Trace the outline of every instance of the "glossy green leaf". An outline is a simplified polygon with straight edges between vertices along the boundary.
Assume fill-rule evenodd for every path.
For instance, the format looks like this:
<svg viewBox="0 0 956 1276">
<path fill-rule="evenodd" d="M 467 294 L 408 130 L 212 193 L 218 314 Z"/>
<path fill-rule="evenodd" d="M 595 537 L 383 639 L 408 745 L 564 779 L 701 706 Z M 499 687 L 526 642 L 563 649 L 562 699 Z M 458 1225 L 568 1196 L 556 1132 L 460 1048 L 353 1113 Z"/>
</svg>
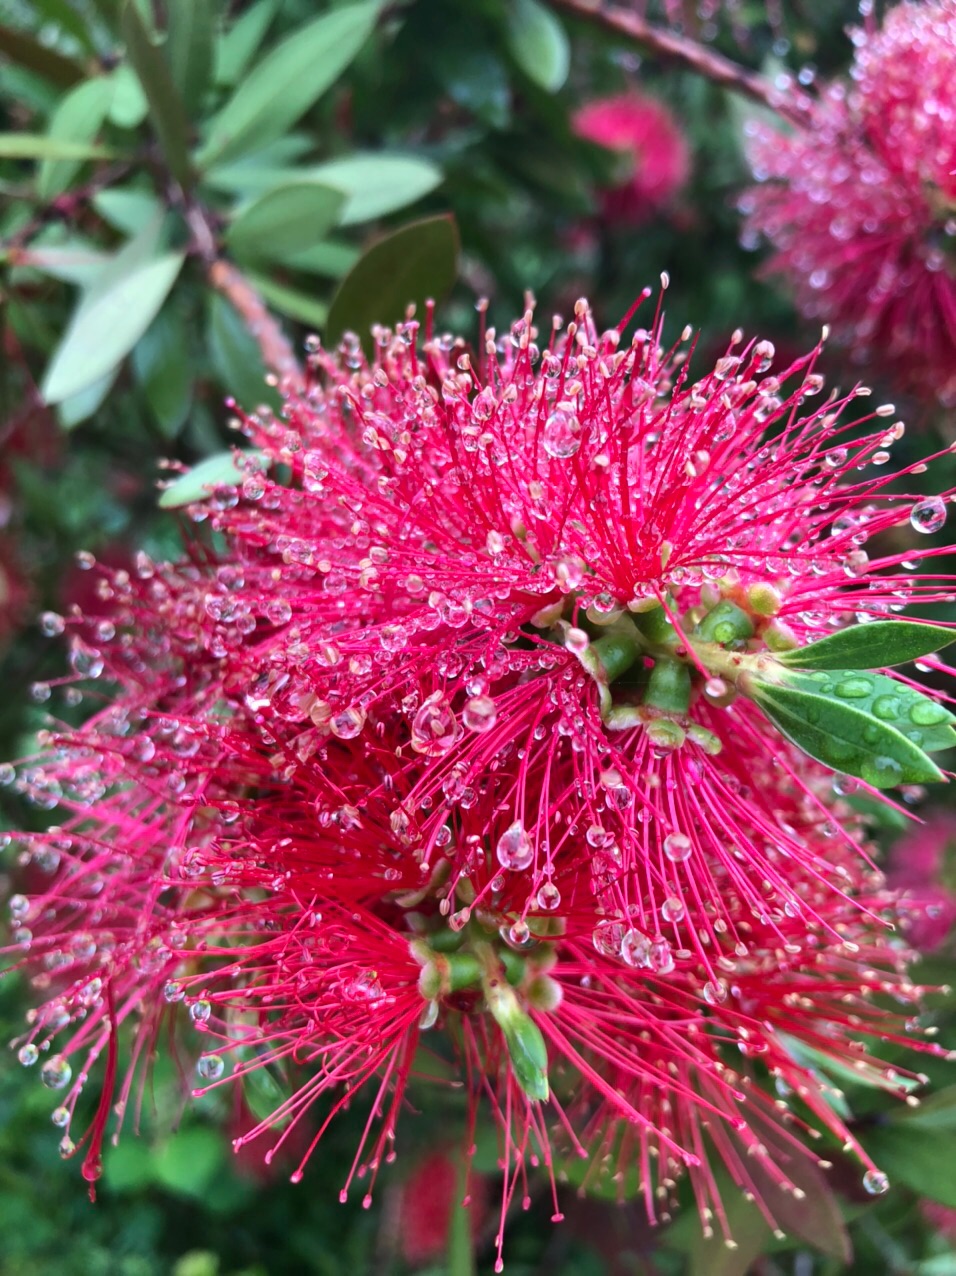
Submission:
<svg viewBox="0 0 956 1276">
<path fill-rule="evenodd" d="M 258 346 L 233 308 L 226 300 L 217 294 L 210 297 L 207 338 L 206 342 L 212 362 L 224 391 L 233 396 L 239 404 L 250 410 L 263 403 L 277 409 L 280 401 L 276 390 L 265 382 L 266 372 Z"/>
<path fill-rule="evenodd" d="M 51 141 L 87 145 L 91 143 L 102 126 L 112 101 L 114 86 L 110 76 L 101 76 L 85 81 L 78 85 L 62 99 L 50 122 L 48 134 Z M 42 200 L 52 199 L 66 189 L 81 166 L 78 159 L 49 159 L 44 160 L 40 168 L 36 191 Z"/>
<path fill-rule="evenodd" d="M 85 239 L 75 239 L 49 246 L 31 246 L 8 253 L 8 259 L 17 266 L 34 269 L 53 278 L 85 287 L 92 284 L 110 260 L 108 255 L 94 248 Z"/>
<path fill-rule="evenodd" d="M 544 1101 L 549 1098 L 548 1059 L 546 1044 L 540 1029 L 527 1014 L 521 1013 L 513 1016 L 505 1022 L 499 1024 L 508 1049 L 512 1072 L 522 1090 L 533 1100 Z"/>
<path fill-rule="evenodd" d="M 902 664 L 937 651 L 956 640 L 956 630 L 944 626 L 909 620 L 871 622 L 846 628 L 801 648 L 786 652 L 777 657 L 784 665 L 808 669 L 829 670 L 877 669 Z"/>
<path fill-rule="evenodd" d="M 167 306 L 157 316 L 133 350 L 131 360 L 134 373 L 157 425 L 166 439 L 174 438 L 186 420 L 192 400 L 192 371 L 184 325 L 174 306 Z"/>
<path fill-rule="evenodd" d="M 564 28 L 555 15 L 539 0 L 510 0 L 505 31 L 508 47 L 515 61 L 528 77 L 548 93 L 555 93 L 565 84 L 570 67 L 570 43 Z"/>
<path fill-rule="evenodd" d="M 244 1100 L 252 1113 L 260 1121 L 271 1120 L 279 1107 L 290 1097 L 292 1092 L 290 1086 L 281 1084 L 268 1066 L 264 1064 L 242 1072 L 242 1091 Z M 286 1116 L 272 1121 L 272 1128 L 277 1131 L 284 1128 L 290 1118 Z"/>
<path fill-rule="evenodd" d="M 947 1130 L 956 1134 L 956 1085 L 950 1085 L 922 1099 L 918 1107 L 909 1107 L 893 1112 L 891 1119 L 892 1123 L 902 1128 Z"/>
<path fill-rule="evenodd" d="M 118 377 L 119 367 L 114 367 L 103 377 L 85 389 L 57 404 L 56 413 L 61 428 L 68 431 L 92 417 L 107 398 Z"/>
<path fill-rule="evenodd" d="M 221 1171 L 225 1154 L 223 1142 L 217 1131 L 207 1126 L 198 1125 L 180 1131 L 169 1138 L 155 1151 L 152 1168 L 155 1181 L 174 1194 L 200 1198 L 206 1194 Z"/>
<path fill-rule="evenodd" d="M 187 112 L 197 109 L 212 78 L 213 62 L 213 46 L 218 5 L 215 0 L 180 0 L 168 6 L 167 53 L 174 83 Z"/>
<path fill-rule="evenodd" d="M 254 57 L 278 9 L 279 0 L 258 0 L 231 24 L 228 30 L 217 40 L 214 50 L 214 77 L 216 84 L 229 87 L 238 82 Z"/>
<path fill-rule="evenodd" d="M 328 306 L 312 295 L 279 283 L 266 277 L 247 272 L 247 277 L 252 285 L 272 308 L 289 317 L 313 328 L 324 328 L 328 314 Z"/>
<path fill-rule="evenodd" d="M 87 388 L 104 376 L 125 357 L 147 329 L 169 293 L 182 267 L 184 253 L 169 253 L 132 266 L 117 277 L 110 277 L 105 287 L 95 288 L 82 299 L 47 369 L 41 389 L 45 402 L 54 405 Z"/>
<path fill-rule="evenodd" d="M 944 778 L 927 753 L 956 743 L 950 723 L 956 719 L 933 700 L 883 675 L 842 671 L 812 675 L 788 672 L 786 686 L 747 679 L 738 684 L 787 738 L 808 754 L 836 770 L 857 777 L 879 789 L 906 783 L 923 783 Z"/>
<path fill-rule="evenodd" d="M 338 279 L 342 277 L 354 266 L 360 255 L 359 250 L 352 245 L 337 241 L 327 240 L 300 252 L 290 254 L 283 258 L 284 264 L 295 270 L 318 275 L 325 278 Z"/>
<path fill-rule="evenodd" d="M 158 503 L 161 509 L 169 509 L 182 507 L 207 497 L 214 487 L 238 485 L 250 471 L 239 464 L 235 452 L 231 450 L 208 457 L 175 480 L 161 493 Z M 264 461 L 264 454 L 257 451 L 249 451 L 242 454 L 245 459 L 243 465 L 247 467 L 252 460 Z"/>
<path fill-rule="evenodd" d="M 328 342 L 334 343 L 347 331 L 355 332 L 369 349 L 371 342 L 370 329 L 375 323 L 390 324 L 402 319 L 410 302 L 421 309 L 427 299 L 439 300 L 453 287 L 457 274 L 458 235 L 453 217 L 439 216 L 411 223 L 376 243 L 359 260 L 340 285 L 331 305 L 325 335 Z"/>
<path fill-rule="evenodd" d="M 111 149 L 87 142 L 74 141 L 39 134 L 23 133 L 0 133 L 0 158 L 11 159 L 37 159 L 49 161 L 70 161 L 81 162 L 86 160 L 111 158 L 116 154 Z"/>
<path fill-rule="evenodd" d="M 360 50 L 373 29 L 379 10 L 378 0 L 368 0 L 329 11 L 289 35 L 255 66 L 212 122 L 209 135 L 197 158 L 201 168 L 207 168 L 214 162 L 260 147 L 287 131 L 339 77 Z"/>
<path fill-rule="evenodd" d="M 188 151 L 188 123 L 184 106 L 174 82 L 171 70 L 164 51 L 154 44 L 133 0 L 127 0 L 121 19 L 121 28 L 130 61 L 145 94 L 150 108 L 150 120 L 158 138 L 170 172 L 184 189 L 189 187 L 192 177 Z"/>
<path fill-rule="evenodd" d="M 323 182 L 344 192 L 347 197 L 340 219 L 341 225 L 351 225 L 381 217 L 407 206 L 434 190 L 443 181 L 443 174 L 436 164 L 417 157 L 384 153 L 380 154 L 357 154 L 310 167 L 306 171 L 310 178 Z"/>
<path fill-rule="evenodd" d="M 921 1196 L 956 1209 L 956 1140 L 951 1129 L 911 1128 L 893 1123 L 873 1130 L 864 1139 L 866 1149 L 889 1179 L 891 1186 L 904 1185 Z"/>
<path fill-rule="evenodd" d="M 144 229 L 150 221 L 156 219 L 162 212 L 163 205 L 151 192 L 137 189 L 108 188 L 97 193 L 93 198 L 92 203 L 97 212 L 113 227 L 129 235 L 135 235 Z"/>
<path fill-rule="evenodd" d="M 110 122 L 123 129 L 136 129 L 144 122 L 149 110 L 149 105 L 141 84 L 133 68 L 125 63 L 121 63 L 112 73 L 114 92 L 108 115 Z"/>
<path fill-rule="evenodd" d="M 283 259 L 290 252 L 301 251 L 320 241 L 336 223 L 345 198 L 341 192 L 317 182 L 299 181 L 278 187 L 250 203 L 240 210 L 227 231 L 227 242 L 234 253 L 241 258 L 256 260 Z"/>
</svg>

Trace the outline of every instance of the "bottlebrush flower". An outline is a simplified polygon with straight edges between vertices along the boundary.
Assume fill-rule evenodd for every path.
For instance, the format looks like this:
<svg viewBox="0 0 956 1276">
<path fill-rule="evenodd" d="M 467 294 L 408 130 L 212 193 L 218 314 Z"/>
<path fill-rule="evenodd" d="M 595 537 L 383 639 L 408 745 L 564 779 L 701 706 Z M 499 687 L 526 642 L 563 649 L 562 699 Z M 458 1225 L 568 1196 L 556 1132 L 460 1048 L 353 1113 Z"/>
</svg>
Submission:
<svg viewBox="0 0 956 1276">
<path fill-rule="evenodd" d="M 622 155 L 627 162 L 618 184 L 603 193 L 604 214 L 611 221 L 634 224 L 647 220 L 670 203 L 686 182 L 689 173 L 690 159 L 686 139 L 671 112 L 663 103 L 649 96 L 633 91 L 590 102 L 575 113 L 571 124 L 578 135 Z"/>
<path fill-rule="evenodd" d="M 943 2 L 899 5 L 888 13 L 882 30 L 857 31 L 850 85 L 834 83 L 819 104 L 808 128 L 786 136 L 766 126 L 757 127 L 750 143 L 751 163 L 762 184 L 742 197 L 747 242 L 767 239 L 773 250 L 767 269 L 789 281 L 804 314 L 834 323 L 836 334 L 861 358 L 889 364 L 909 391 L 951 405 L 956 402 L 956 143 L 952 121 L 956 113 L 956 6 Z"/>
<path fill-rule="evenodd" d="M 504 1214 L 538 1157 L 553 1173 L 566 1154 L 638 1170 L 650 1217 L 666 1212 L 671 1183 L 686 1168 L 706 1219 L 719 1208 L 703 1128 L 739 1185 L 753 1187 L 741 1151 L 774 1182 L 797 1186 L 806 1153 L 760 1084 L 750 1056 L 799 1093 L 815 1122 L 854 1144 L 827 1098 L 827 1060 L 898 1090 L 856 1039 L 903 1032 L 874 996 L 915 997 L 880 921 L 893 901 L 871 877 L 868 846 L 814 751 L 880 785 L 938 775 L 925 752 L 950 741 L 949 714 L 905 680 L 867 671 L 934 650 L 948 634 L 886 617 L 909 600 L 938 601 L 951 586 L 939 573 L 900 572 L 905 552 L 866 559 L 865 539 L 909 520 L 916 536 L 943 523 L 943 500 L 891 495 L 882 462 L 900 428 L 878 407 L 865 434 L 838 416 L 863 390 L 805 408 L 821 388 L 813 353 L 770 376 L 771 348 L 735 337 L 714 370 L 692 379 L 683 350 L 662 348 L 659 321 L 623 345 L 619 328 L 601 334 L 585 304 L 540 347 L 529 312 L 503 338 L 488 332 L 477 354 L 453 339 L 379 330 L 371 366 L 353 337 L 334 356 L 312 351 L 310 387 L 282 415 L 240 418 L 262 455 L 190 510 L 219 533 L 220 552 L 197 540 L 184 562 L 101 571 L 99 593 L 113 608 L 92 633 L 81 615 L 43 618 L 47 633 L 70 628 L 74 678 L 112 680 L 118 697 L 77 731 L 50 730 L 48 755 L 20 768 L 17 785 L 43 808 L 61 807 L 57 829 L 22 839 L 24 890 L 11 901 L 21 961 L 46 999 L 17 1048 L 63 1098 L 54 1115 L 68 1155 L 78 1150 L 69 1129 L 80 1088 L 103 1056 L 103 1090 L 83 1168 L 95 1180 L 109 1112 L 134 1094 L 135 1070 L 166 1037 L 165 1020 L 183 1024 L 180 1051 L 197 1054 L 200 1089 L 241 1078 L 262 1120 L 238 1140 L 287 1148 L 316 1104 L 322 1114 L 292 1175 L 299 1179 L 328 1122 L 366 1088 L 373 1110 L 343 1190 L 371 1185 L 392 1151 L 420 1048 L 433 1049 L 465 1084 L 470 1128 L 484 1106 L 500 1126 Z M 808 721 L 813 712 L 861 731 L 848 742 Z M 269 463 L 289 467 L 288 483 L 267 477 Z"/>
<path fill-rule="evenodd" d="M 894 889 L 905 892 L 919 910 L 907 916 L 906 936 L 909 942 L 920 951 L 929 951 L 940 946 L 946 939 L 956 919 L 956 894 L 953 869 L 956 858 L 956 818 L 943 812 L 932 816 L 897 841 L 893 846 L 888 873 L 889 882 Z"/>
</svg>

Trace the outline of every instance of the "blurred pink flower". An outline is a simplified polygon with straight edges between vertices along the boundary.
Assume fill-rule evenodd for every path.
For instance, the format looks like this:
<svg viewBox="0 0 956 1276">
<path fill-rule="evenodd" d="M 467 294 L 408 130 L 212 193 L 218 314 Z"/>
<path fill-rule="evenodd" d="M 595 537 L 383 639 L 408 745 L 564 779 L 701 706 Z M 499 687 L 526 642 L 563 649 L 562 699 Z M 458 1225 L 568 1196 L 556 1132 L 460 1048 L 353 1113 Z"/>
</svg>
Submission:
<svg viewBox="0 0 956 1276">
<path fill-rule="evenodd" d="M 949 0 L 923 5 L 903 4 L 890 11 L 881 30 L 855 32 L 856 56 L 850 73 L 854 84 L 834 83 L 818 106 L 811 127 L 788 136 L 761 124 L 750 143 L 750 158 L 760 185 L 745 193 L 739 206 L 746 215 L 745 242 L 768 241 L 773 249 L 768 270 L 787 279 L 805 316 L 827 322 L 860 359 L 888 365 L 912 393 L 951 405 L 956 401 L 956 6 Z"/>
<path fill-rule="evenodd" d="M 945 941 L 956 919 L 956 814 L 942 813 L 932 817 L 899 840 L 893 847 L 888 874 L 889 883 L 894 889 L 906 892 L 916 906 L 915 910 L 909 912 L 906 933 L 908 941 L 923 951 L 932 951 Z"/>
<path fill-rule="evenodd" d="M 621 183 L 603 192 L 604 215 L 611 221 L 636 223 L 647 220 L 671 201 L 687 180 L 690 164 L 688 145 L 676 119 L 662 102 L 633 90 L 616 96 L 596 100 L 584 106 L 574 115 L 573 128 L 579 136 L 622 154 L 628 162 Z"/>
</svg>

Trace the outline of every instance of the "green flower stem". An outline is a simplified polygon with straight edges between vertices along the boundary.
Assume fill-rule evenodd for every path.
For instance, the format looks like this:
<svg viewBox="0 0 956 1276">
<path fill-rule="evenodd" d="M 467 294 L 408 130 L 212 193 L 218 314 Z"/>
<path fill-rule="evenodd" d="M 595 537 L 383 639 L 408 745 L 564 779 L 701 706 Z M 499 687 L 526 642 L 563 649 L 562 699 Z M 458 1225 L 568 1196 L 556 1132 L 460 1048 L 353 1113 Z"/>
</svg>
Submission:
<svg viewBox="0 0 956 1276">
<path fill-rule="evenodd" d="M 547 1048 L 541 1031 L 520 1004 L 517 995 L 509 983 L 500 959 L 490 944 L 484 941 L 477 941 L 474 945 L 475 954 L 482 967 L 482 985 L 486 1006 L 500 1028 L 508 1048 L 513 1075 L 522 1089 L 532 1100 L 545 1101 L 549 1096 Z"/>
</svg>

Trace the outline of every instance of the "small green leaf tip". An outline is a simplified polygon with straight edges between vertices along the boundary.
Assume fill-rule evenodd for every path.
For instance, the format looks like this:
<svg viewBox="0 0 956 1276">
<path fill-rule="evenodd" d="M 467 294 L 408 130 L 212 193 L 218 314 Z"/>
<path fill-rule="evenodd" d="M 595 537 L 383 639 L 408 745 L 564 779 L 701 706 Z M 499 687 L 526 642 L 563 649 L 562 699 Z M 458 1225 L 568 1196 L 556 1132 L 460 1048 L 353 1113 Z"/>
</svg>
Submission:
<svg viewBox="0 0 956 1276">
<path fill-rule="evenodd" d="M 523 1011 L 511 1016 L 507 1024 L 502 1024 L 502 1031 L 509 1053 L 513 1074 L 526 1095 L 533 1100 L 546 1101 L 550 1094 L 547 1069 L 548 1065 L 547 1048 L 541 1031 L 530 1017 Z"/>
<path fill-rule="evenodd" d="M 810 674 L 780 668 L 776 681 L 764 681 L 757 675 L 747 676 L 737 685 L 797 747 L 829 767 L 858 778 L 876 788 L 941 780 L 944 775 L 927 754 L 956 745 L 955 717 L 933 699 L 889 677 L 847 669 Z"/>
<path fill-rule="evenodd" d="M 905 620 L 871 622 L 846 628 L 809 645 L 786 652 L 777 658 L 788 667 L 823 670 L 877 669 L 898 665 L 937 651 L 956 640 L 956 629 L 924 622 Z"/>
</svg>

